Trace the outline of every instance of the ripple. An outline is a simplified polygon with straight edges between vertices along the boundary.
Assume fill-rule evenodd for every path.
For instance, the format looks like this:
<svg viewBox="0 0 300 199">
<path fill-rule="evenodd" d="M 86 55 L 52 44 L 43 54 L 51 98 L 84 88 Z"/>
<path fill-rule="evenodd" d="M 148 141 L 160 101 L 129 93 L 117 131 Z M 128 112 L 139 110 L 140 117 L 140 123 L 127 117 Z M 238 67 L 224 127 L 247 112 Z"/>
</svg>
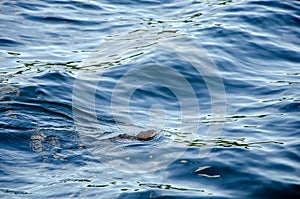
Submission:
<svg viewBox="0 0 300 199">
<path fill-rule="evenodd" d="M 9 38 L 2 38 L 4 37 L 0 38 L 0 45 L 3 46 L 8 46 L 10 47 L 22 45 L 22 43 Z"/>
</svg>

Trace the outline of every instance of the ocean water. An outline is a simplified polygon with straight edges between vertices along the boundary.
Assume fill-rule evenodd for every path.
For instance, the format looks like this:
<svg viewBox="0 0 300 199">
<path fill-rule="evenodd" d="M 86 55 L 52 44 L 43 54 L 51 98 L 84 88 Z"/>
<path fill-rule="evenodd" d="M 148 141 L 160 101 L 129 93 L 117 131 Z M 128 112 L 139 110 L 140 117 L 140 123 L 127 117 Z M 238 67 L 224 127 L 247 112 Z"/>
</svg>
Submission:
<svg viewBox="0 0 300 199">
<path fill-rule="evenodd" d="M 281 1 L 235 0 L 153 1 L 149 0 L 123 1 L 54 0 L 12 1 L 0 0 L 0 198 L 187 198 L 299 198 L 300 194 L 300 43 L 300 3 L 296 0 Z M 153 129 L 157 132 L 156 138 L 145 142 L 134 139 L 121 140 L 115 139 L 121 134 L 135 136 L 141 131 Z"/>
</svg>

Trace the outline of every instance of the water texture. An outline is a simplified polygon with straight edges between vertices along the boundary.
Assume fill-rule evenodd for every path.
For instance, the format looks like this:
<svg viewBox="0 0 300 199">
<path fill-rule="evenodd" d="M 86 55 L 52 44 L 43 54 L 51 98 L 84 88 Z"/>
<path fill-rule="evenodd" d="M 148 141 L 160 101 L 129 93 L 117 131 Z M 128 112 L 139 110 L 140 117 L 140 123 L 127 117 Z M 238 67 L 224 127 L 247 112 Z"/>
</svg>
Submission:
<svg viewBox="0 0 300 199">
<path fill-rule="evenodd" d="M 161 1 L 140 0 L 136 1 L 68 1 L 58 0 L 10 1 L 0 0 L 0 198 L 190 198 L 298 198 L 300 194 L 300 121 L 300 45 L 300 2 L 295 0 L 283 1 L 275 0 L 265 1 L 243 0 Z M 211 96 L 219 92 L 212 93 L 207 82 L 209 67 L 201 75 L 191 66 L 192 61 L 184 59 L 165 49 L 151 50 L 150 46 L 163 43 L 167 37 L 186 44 L 184 37 L 190 38 L 208 54 L 220 73 L 226 94 L 226 113 L 221 121 L 212 112 Z M 152 160 L 144 167 L 129 159 L 117 157 L 118 153 L 99 147 L 94 151 L 90 149 L 82 134 L 96 136 L 101 146 L 114 136 L 120 134 L 120 125 L 129 131 L 141 130 L 149 124 L 159 132 L 159 136 L 149 142 L 111 141 L 109 146 L 124 147 L 131 153 L 150 157 L 161 162 L 169 160 L 170 155 L 180 152 L 181 156 L 174 159 L 158 169 Z M 79 74 L 94 74 L 96 78 L 99 73 L 103 74 L 100 82 L 93 78 L 81 82 L 87 91 L 97 85 L 95 96 L 95 115 L 102 131 L 94 127 L 88 107 L 74 118 L 74 99 L 84 104 L 89 100 L 86 96 L 74 95 L 74 90 Z M 140 73 L 128 73 L 132 76 L 148 80 L 153 77 L 144 71 L 151 67 L 168 86 L 160 84 L 141 84 L 128 99 L 122 94 L 138 84 L 122 78 L 127 71 L 139 68 Z M 173 69 L 180 73 L 194 91 L 199 107 L 189 102 L 185 108 L 185 122 L 181 122 L 180 100 L 191 102 L 195 98 L 186 94 L 184 87 L 169 70 L 154 70 L 155 67 Z M 138 122 L 137 129 L 126 125 L 126 115 L 121 105 L 129 100 L 131 116 Z M 142 33 L 140 38 L 148 38 L 149 46 L 142 46 L 128 47 L 137 38 L 128 36 Z M 222 124 L 222 131 L 214 137 L 207 137 L 208 128 L 214 124 Z M 100 51 L 102 63 L 86 64 L 92 54 Z M 109 108 L 116 87 L 121 95 L 116 95 L 114 103 L 118 105 L 114 116 Z M 127 48 L 118 48 L 118 44 L 124 36 L 129 38 Z M 214 146 L 205 157 L 200 157 L 199 152 L 208 146 Z M 81 130 L 75 122 L 77 116 L 85 125 Z M 187 49 L 186 56 L 196 54 L 196 48 Z M 197 127 L 196 136 L 191 138 L 188 134 Z M 146 168 L 148 172 L 138 172 L 138 168 Z M 183 97 L 178 100 L 174 89 Z M 163 152 L 159 148 L 166 145 Z M 116 164 L 123 165 L 121 170 Z M 199 110 L 199 116 L 193 113 Z"/>
</svg>

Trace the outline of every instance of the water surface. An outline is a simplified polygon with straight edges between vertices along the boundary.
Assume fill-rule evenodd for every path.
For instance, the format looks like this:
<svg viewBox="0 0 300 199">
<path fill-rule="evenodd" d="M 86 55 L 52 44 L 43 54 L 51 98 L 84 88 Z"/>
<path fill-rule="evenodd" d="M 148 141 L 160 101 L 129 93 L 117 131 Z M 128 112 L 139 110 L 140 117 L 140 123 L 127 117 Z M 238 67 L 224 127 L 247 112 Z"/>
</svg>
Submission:
<svg viewBox="0 0 300 199">
<path fill-rule="evenodd" d="M 300 196 L 299 145 L 300 126 L 299 119 L 300 106 L 299 79 L 300 45 L 299 34 L 300 20 L 299 15 L 300 5 L 298 1 L 210 0 L 181 2 L 176 1 L 36 1 L 0 1 L 0 137 L 0 197 L 5 198 L 296 198 Z M 125 72 L 135 67 L 148 65 L 172 67 L 182 74 L 196 91 L 200 113 L 199 118 L 192 117 L 186 125 L 187 131 L 175 131 L 178 127 L 179 102 L 171 91 L 160 85 L 144 85 L 133 94 L 131 100 L 132 114 L 141 125 L 146 125 L 149 121 L 149 106 L 160 103 L 166 111 L 167 125 L 162 133 L 166 135 L 176 133 L 183 135 L 195 125 L 200 125 L 197 139 L 185 140 L 183 136 L 167 149 L 178 146 L 186 151 L 180 158 L 176 159 L 165 168 L 146 173 L 126 172 L 107 167 L 106 160 L 95 156 L 88 150 L 82 140 L 74 122 L 72 103 L 74 85 L 77 75 L 106 69 L 106 73 L 96 95 L 96 114 L 102 126 L 117 131 L 116 122 L 108 110 L 113 89 Z M 108 39 L 118 40 L 119 35 L 141 30 L 150 33 L 160 30 L 170 31 L 193 38 L 196 43 L 205 49 L 220 71 L 226 93 L 226 114 L 222 122 L 224 126 L 220 135 L 213 139 L 205 139 L 205 133 L 210 125 L 216 121 L 211 112 L 210 96 L 204 77 L 199 76 L 187 61 L 169 52 L 164 51 L 143 53 L 143 48 L 137 49 L 137 56 L 121 56 L 101 66 L 82 68 L 81 65 L 90 54 Z M 200 159 L 199 150 L 212 143 L 214 147 L 206 157 Z M 113 49 L 104 52 L 107 57 L 112 57 L 121 52 Z M 152 141 L 158 145 L 167 141 L 162 138 Z M 157 107 L 158 113 L 163 113 L 161 107 Z M 140 146 L 132 148 L 141 152 Z M 142 152 L 150 151 L 146 146 Z"/>
</svg>

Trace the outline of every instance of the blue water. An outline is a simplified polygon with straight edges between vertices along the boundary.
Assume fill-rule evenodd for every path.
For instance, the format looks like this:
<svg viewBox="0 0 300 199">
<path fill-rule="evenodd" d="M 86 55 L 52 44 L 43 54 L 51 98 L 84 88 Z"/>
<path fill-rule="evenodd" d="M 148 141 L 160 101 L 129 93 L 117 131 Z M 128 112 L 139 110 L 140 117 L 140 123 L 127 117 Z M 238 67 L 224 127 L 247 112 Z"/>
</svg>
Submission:
<svg viewBox="0 0 300 199">
<path fill-rule="evenodd" d="M 0 193 L 0 198 L 299 198 L 300 191 L 300 91 L 300 2 L 295 0 L 284 1 L 274 0 L 265 1 L 243 0 L 165 1 L 62 1 L 7 1 L 0 1 Z M 216 117 L 213 111 L 212 96 L 222 97 L 222 89 L 217 89 L 218 76 L 210 76 L 213 65 L 203 65 L 201 74 L 191 65 L 197 58 L 209 55 L 221 78 L 225 96 L 223 103 L 216 112 L 226 111 L 222 117 Z M 136 141 L 108 141 L 115 134 L 145 129 L 149 123 L 160 133 L 155 139 L 144 143 Z M 153 49 L 143 46 L 144 42 L 151 46 L 158 44 L 163 48 L 170 44 L 186 50 L 183 58 L 168 49 Z M 128 153 L 144 158 L 127 160 L 122 152 L 118 153 L 103 144 L 117 148 L 124 145 Z M 128 115 L 123 105 L 128 102 L 130 116 L 137 122 L 135 127 L 126 123 Z M 94 52 L 102 62 L 91 65 L 89 61 Z M 190 140 L 183 137 L 196 129 L 196 137 Z M 204 157 L 198 155 L 208 147 L 213 146 Z M 221 132 L 209 131 L 210 126 L 219 127 Z M 172 74 L 174 69 L 185 81 Z M 186 89 L 192 89 L 195 93 L 190 96 Z M 95 86 L 94 98 L 89 95 Z M 195 43 L 191 44 L 185 38 L 190 38 Z M 111 102 L 117 107 L 111 111 Z M 93 135 L 97 141 L 96 146 L 92 140 Z M 132 95 L 125 94 L 134 88 Z M 197 53 L 201 46 L 203 54 Z M 187 105 L 180 110 L 181 103 Z M 196 98 L 198 106 L 193 103 Z"/>
</svg>

